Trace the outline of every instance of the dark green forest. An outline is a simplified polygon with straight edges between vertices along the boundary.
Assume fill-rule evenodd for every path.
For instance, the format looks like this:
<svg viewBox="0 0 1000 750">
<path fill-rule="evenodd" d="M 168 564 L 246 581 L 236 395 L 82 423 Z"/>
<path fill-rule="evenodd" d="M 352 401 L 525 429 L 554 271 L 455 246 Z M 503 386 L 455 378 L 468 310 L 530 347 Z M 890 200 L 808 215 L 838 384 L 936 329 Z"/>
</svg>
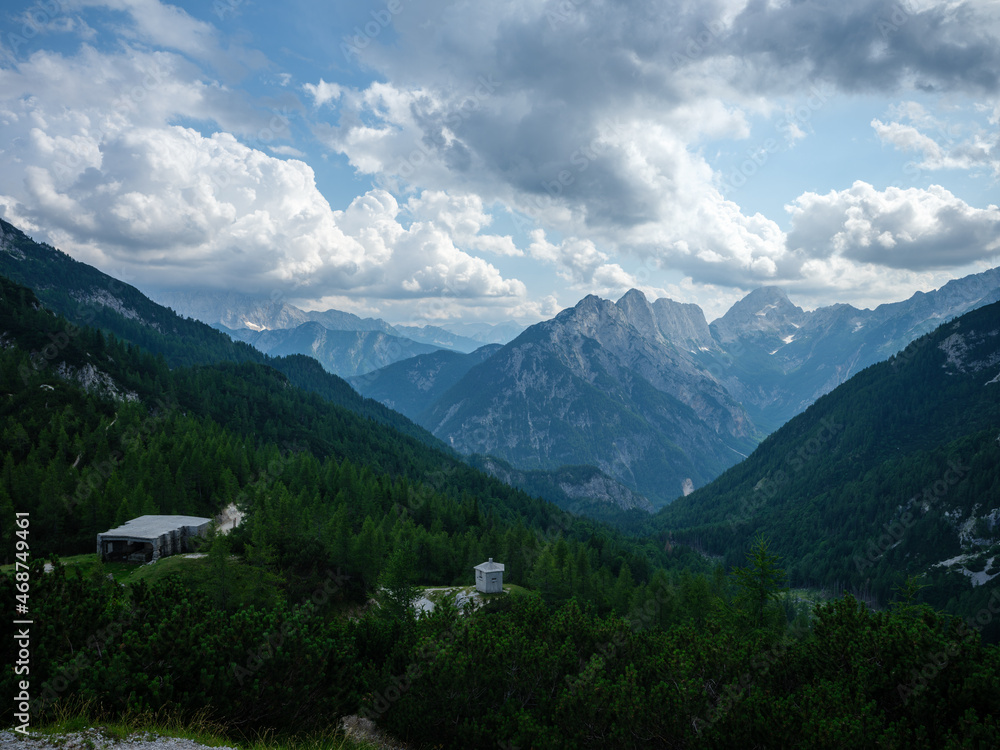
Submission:
<svg viewBox="0 0 1000 750">
<path fill-rule="evenodd" d="M 1000 746 L 998 651 L 982 639 L 996 628 L 1000 595 L 966 603 L 959 618 L 921 604 L 920 581 L 899 579 L 894 602 L 876 612 L 849 594 L 818 605 L 788 587 L 802 582 L 801 564 L 785 538 L 743 523 L 723 564 L 714 564 L 690 545 L 710 546 L 714 527 L 692 515 L 690 538 L 682 538 L 683 518 L 631 534 L 573 515 L 473 469 L 405 419 L 362 399 L 303 357 L 279 360 L 225 354 L 225 344 L 191 321 L 205 348 L 186 362 L 171 333 L 158 337 L 113 311 L 88 323 L 50 312 L 33 290 L 0 276 L 0 519 L 0 558 L 13 563 L 20 541 L 30 547 L 31 569 L 0 576 L 0 590 L 8 612 L 30 581 L 32 720 L 36 723 L 70 705 L 98 707 L 107 715 L 147 709 L 193 716 L 210 712 L 236 740 L 261 731 L 302 732 L 328 729 L 341 715 L 360 714 L 414 746 L 578 748 L 867 747 L 928 748 Z M 233 534 L 206 539 L 208 582 L 180 576 L 120 586 L 99 565 L 89 573 L 59 564 L 59 556 L 93 552 L 96 534 L 142 513 L 213 515 L 233 502 L 246 513 Z M 472 584 L 472 566 L 490 557 L 505 562 L 505 582 L 525 589 L 460 612 L 445 600 L 429 615 L 417 616 L 409 605 L 416 586 Z M 913 483 L 935 468 L 927 459 L 909 466 Z M 16 675 L 8 668 L 0 681 L 2 694 L 16 694 Z M 3 662 L 15 664 L 18 646 L 5 639 Z M 30 534 L 13 520 L 16 513 L 30 513 Z M 13 724 L 13 704 L 6 704 L 2 719 Z"/>
</svg>

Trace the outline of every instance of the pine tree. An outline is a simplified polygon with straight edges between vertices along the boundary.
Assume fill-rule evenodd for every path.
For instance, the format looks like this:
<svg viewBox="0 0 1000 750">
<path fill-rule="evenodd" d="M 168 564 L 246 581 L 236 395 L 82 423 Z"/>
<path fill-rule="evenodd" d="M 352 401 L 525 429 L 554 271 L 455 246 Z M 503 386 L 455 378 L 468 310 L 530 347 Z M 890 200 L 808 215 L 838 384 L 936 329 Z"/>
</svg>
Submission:
<svg viewBox="0 0 1000 750">
<path fill-rule="evenodd" d="M 763 624 L 765 607 L 769 599 L 776 599 L 781 592 L 788 591 L 784 584 L 786 578 L 785 571 L 777 565 L 779 558 L 770 552 L 770 543 L 763 534 L 758 534 L 751 543 L 751 548 L 747 556 L 747 566 L 743 568 L 734 568 L 733 573 L 737 585 L 741 590 L 743 596 L 749 601 L 751 608 L 751 617 L 755 627 L 760 628 Z"/>
<path fill-rule="evenodd" d="M 390 555 L 379 577 L 379 586 L 380 590 L 379 601 L 384 612 L 392 619 L 405 621 L 413 618 L 413 605 L 418 593 L 413 583 L 414 577 L 415 556 L 410 548 L 404 545 L 399 547 Z"/>
</svg>

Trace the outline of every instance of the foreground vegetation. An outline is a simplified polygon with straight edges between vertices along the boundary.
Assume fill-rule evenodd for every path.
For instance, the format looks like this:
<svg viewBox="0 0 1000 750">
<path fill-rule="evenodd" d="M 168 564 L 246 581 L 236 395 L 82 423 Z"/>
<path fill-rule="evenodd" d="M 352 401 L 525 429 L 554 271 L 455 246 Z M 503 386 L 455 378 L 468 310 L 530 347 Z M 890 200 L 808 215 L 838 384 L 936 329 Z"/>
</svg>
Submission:
<svg viewBox="0 0 1000 750">
<path fill-rule="evenodd" d="M 394 608 L 391 589 L 384 593 L 381 606 L 358 610 L 345 607 L 343 582 L 332 578 L 299 602 L 228 610 L 205 591 L 194 590 L 172 575 L 151 585 L 141 580 L 124 587 L 96 573 L 89 578 L 58 565 L 47 575 L 33 563 L 33 720 L 56 719 L 64 709 L 83 702 L 110 718 L 157 714 L 214 722 L 222 736 L 239 740 L 274 732 L 304 736 L 331 731 L 340 716 L 358 714 L 415 746 L 493 747 L 578 748 L 785 746 L 931 748 L 998 746 L 999 650 L 980 643 L 977 621 L 966 623 L 918 605 L 900 604 L 885 612 L 872 612 L 848 595 L 789 620 L 773 559 L 765 555 L 729 576 L 695 578 L 679 573 L 630 601 L 627 616 L 603 615 L 576 600 L 550 607 L 538 596 L 504 596 L 463 614 L 443 600 L 431 615 L 416 617 L 406 607 Z M 13 580 L 2 576 L 0 601 L 13 601 Z M 0 689 L 6 694 L 14 689 L 12 672 L 6 671 Z M 13 664 L 15 646 L 5 643 L 3 658 Z"/>
</svg>

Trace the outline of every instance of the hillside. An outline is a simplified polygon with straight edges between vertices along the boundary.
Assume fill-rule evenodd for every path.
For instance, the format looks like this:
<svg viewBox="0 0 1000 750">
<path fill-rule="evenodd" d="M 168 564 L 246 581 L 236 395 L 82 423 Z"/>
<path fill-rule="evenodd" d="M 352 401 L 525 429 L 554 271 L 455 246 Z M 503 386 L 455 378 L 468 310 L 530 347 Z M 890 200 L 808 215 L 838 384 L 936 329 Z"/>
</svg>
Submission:
<svg viewBox="0 0 1000 750">
<path fill-rule="evenodd" d="M 247 362 L 265 364 L 283 373 L 296 385 L 360 415 L 389 425 L 430 445 L 444 446 L 425 430 L 375 400 L 363 398 L 344 380 L 327 372 L 313 359 L 300 355 L 269 357 L 243 342 L 239 342 L 203 323 L 180 316 L 151 300 L 137 289 L 72 258 L 51 246 L 35 242 L 7 222 L 0 220 L 0 275 L 33 289 L 48 308 L 65 316 L 71 325 L 94 327 L 156 355 L 161 355 L 169 368 L 227 362 Z"/>
<path fill-rule="evenodd" d="M 763 441 L 750 457 L 709 484 L 658 513 L 650 527 L 697 545 L 733 564 L 756 532 L 773 538 L 775 550 L 785 558 L 792 585 L 847 586 L 885 603 L 907 575 L 926 575 L 925 600 L 950 611 L 971 612 L 990 592 L 989 582 L 1000 573 L 1000 368 L 1000 304 L 995 303 L 964 315 L 913 342 L 897 356 L 863 370 Z"/>
<path fill-rule="evenodd" d="M 374 371 L 348 379 L 350 383 L 367 397 L 374 399 L 414 420 L 449 389 L 465 376 L 472 367 L 486 360 L 500 349 L 500 345 L 493 344 L 484 346 L 469 354 L 441 350 L 428 354 L 418 355 Z"/>
<path fill-rule="evenodd" d="M 0 426 L 6 448 L 0 503 L 37 512 L 33 549 L 38 553 L 90 551 L 96 533 L 144 512 L 212 515 L 237 497 L 247 504 L 247 530 L 262 518 L 252 499 L 265 489 L 270 503 L 279 477 L 290 493 L 280 511 L 284 518 L 297 506 L 300 514 L 271 544 L 289 566 L 307 565 L 303 550 L 311 550 L 310 568 L 325 560 L 357 573 L 357 580 L 369 585 L 390 548 L 365 536 L 363 566 L 343 548 L 316 548 L 351 529 L 356 536 L 371 515 L 383 540 L 415 521 L 429 533 L 434 519 L 451 518 L 425 548 L 428 583 L 450 583 L 485 554 L 465 538 L 466 553 L 457 559 L 442 546 L 447 535 L 478 522 L 496 534 L 539 535 L 551 528 L 583 543 L 623 545 L 613 573 L 628 558 L 634 570 L 650 570 L 653 561 L 667 561 L 655 548 L 570 516 L 462 463 L 453 455 L 293 386 L 283 373 L 257 363 L 222 363 L 170 370 L 162 359 L 93 329 L 75 328 L 42 308 L 32 292 L 1 277 L 0 326 L 4 400 Z M 511 568 L 528 577 L 538 546 L 511 538 L 500 547 L 511 549 Z M 51 353 L 44 347 L 56 339 L 63 344 Z M 351 504 L 353 520 L 337 514 Z M 312 540 L 299 549 L 302 534 Z"/>
</svg>

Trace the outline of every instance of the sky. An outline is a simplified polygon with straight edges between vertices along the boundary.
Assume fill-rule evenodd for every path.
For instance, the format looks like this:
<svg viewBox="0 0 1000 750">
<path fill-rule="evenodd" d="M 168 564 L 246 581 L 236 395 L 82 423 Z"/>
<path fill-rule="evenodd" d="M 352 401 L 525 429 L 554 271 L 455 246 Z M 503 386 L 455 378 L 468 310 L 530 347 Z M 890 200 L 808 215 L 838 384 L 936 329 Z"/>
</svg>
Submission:
<svg viewBox="0 0 1000 750">
<path fill-rule="evenodd" d="M 757 286 L 779 285 L 804 309 L 842 302 L 871 308 L 1000 264 L 1000 1 L 848 0 L 413 0 L 312 2 L 109 0 L 11 0 L 0 13 L 0 215 L 31 235 L 146 291 L 237 291 L 317 309 L 334 308 L 403 324 L 546 319 L 590 293 L 615 300 L 629 289 L 701 305 L 710 321 Z"/>
</svg>

